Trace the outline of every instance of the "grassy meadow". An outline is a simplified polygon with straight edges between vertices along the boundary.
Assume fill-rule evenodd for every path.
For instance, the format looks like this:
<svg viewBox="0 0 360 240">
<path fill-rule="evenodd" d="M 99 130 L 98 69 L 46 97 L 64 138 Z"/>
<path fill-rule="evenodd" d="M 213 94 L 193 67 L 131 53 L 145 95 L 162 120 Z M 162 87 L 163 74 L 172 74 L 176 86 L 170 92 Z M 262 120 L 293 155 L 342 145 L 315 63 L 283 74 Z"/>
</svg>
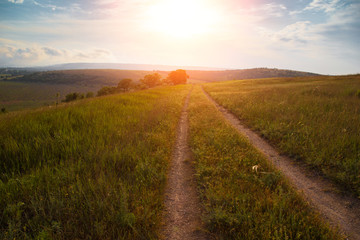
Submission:
<svg viewBox="0 0 360 240">
<path fill-rule="evenodd" d="M 117 85 L 119 81 L 125 78 L 129 78 L 136 82 L 140 79 L 144 77 L 145 75 L 153 73 L 153 71 L 131 70 L 102 69 L 80 69 L 78 70 L 68 70 L 48 71 L 44 71 L 36 72 L 19 77 L 12 80 L 14 81 L 30 83 L 31 82 L 35 83 L 58 84 L 74 85 L 89 86 L 110 86 Z M 159 72 L 163 77 L 167 76 L 168 72 Z"/>
<path fill-rule="evenodd" d="M 272 143 L 282 152 L 305 163 L 309 166 L 318 170 L 327 177 L 335 181 L 347 191 L 360 197 L 360 75 L 352 75 L 348 76 L 319 77 L 243 80 L 214 83 L 204 85 L 205 90 L 219 103 L 235 114 L 246 124 L 258 132 Z"/>
<path fill-rule="evenodd" d="M 105 86 L 116 86 L 123 78 L 131 78 L 135 84 L 136 83 L 147 74 L 154 73 L 151 71 L 129 70 L 99 69 L 85 69 L 81 70 L 73 70 L 47 71 L 28 73 L 12 79 L 6 74 L 0 74 L 0 109 L 5 108 L 7 112 L 16 111 L 26 109 L 32 109 L 40 107 L 55 105 L 57 100 L 65 100 L 65 96 L 70 93 L 77 92 L 85 94 L 92 91 L 95 95 L 98 90 Z M 166 78 L 167 72 L 162 72 L 161 76 Z M 59 99 L 57 96 L 58 92 L 60 95 Z"/>
<path fill-rule="evenodd" d="M 56 84 L 34 83 L 15 82 L 7 81 L 0 81 L 0 108 L 5 108 L 8 112 L 41 107 L 45 106 L 54 105 L 57 100 L 57 93 L 59 93 L 60 97 L 59 101 L 65 98 L 65 95 L 71 92 L 80 92 L 84 93 L 88 92 L 92 92 L 96 93 L 101 87 L 100 85 L 96 86 L 86 86 L 74 85 Z"/>
<path fill-rule="evenodd" d="M 247 139 L 236 132 L 225 120 L 217 109 L 206 97 L 199 86 L 192 93 L 189 109 L 190 139 L 190 145 L 194 155 L 194 161 L 201 200 L 205 209 L 205 214 L 203 218 L 209 231 L 217 239 L 342 239 L 339 235 L 331 231 L 288 184 L 280 172 L 276 171 L 258 151 L 249 143 Z M 261 165 L 258 173 L 252 170 L 253 165 Z"/>
<path fill-rule="evenodd" d="M 184 98 L 188 92 L 190 86 L 176 86 L 84 100 L 62 105 L 56 108 L 10 113 L 0 116 L 0 239 L 156 239 L 163 205 L 163 191 L 166 178 L 166 173 L 176 135 L 177 124 L 181 111 Z"/>
<path fill-rule="evenodd" d="M 163 208 L 164 190 L 178 123 L 184 100 L 192 86 L 159 87 L 142 91 L 81 100 L 49 108 L 12 112 L 0 116 L 0 239 L 158 239 Z M 289 185 L 284 177 L 242 136 L 229 125 L 197 84 L 192 92 L 189 105 L 189 144 L 193 154 L 193 159 L 206 229 L 214 239 L 343 239 L 340 235 L 329 228 L 322 220 Z M 283 151 L 321 169 L 324 173 L 342 183 L 350 182 L 350 190 L 358 189 L 359 163 L 359 102 L 360 76 L 343 77 L 322 77 L 283 79 L 249 80 L 204 84 L 204 88 L 220 103 L 235 113 L 249 125 L 260 132 Z M 261 165 L 258 171 L 253 170 L 254 165 Z"/>
</svg>

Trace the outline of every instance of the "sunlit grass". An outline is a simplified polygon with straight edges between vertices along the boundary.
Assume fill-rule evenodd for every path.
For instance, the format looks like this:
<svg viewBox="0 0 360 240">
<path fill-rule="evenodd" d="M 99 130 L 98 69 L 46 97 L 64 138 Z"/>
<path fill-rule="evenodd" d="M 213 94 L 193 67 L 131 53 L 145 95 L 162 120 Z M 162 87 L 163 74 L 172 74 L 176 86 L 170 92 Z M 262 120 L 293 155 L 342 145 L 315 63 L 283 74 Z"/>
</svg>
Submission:
<svg viewBox="0 0 360 240">
<path fill-rule="evenodd" d="M 62 106 L 55 109 L 12 113 L 0 116 L 0 239 L 156 239 L 163 205 L 163 192 L 166 171 L 175 139 L 177 125 L 184 98 L 189 88 L 185 86 L 177 86 L 80 101 Z"/>
<path fill-rule="evenodd" d="M 318 77 L 283 79 L 231 81 L 222 83 L 206 84 L 205 88 L 215 100 L 230 110 L 248 125 L 259 132 L 272 143 L 276 145 L 281 151 L 292 157 L 303 161 L 319 170 L 328 177 L 339 183 L 346 189 L 360 197 L 360 99 L 357 94 L 360 88 L 360 75 L 333 77 Z"/>
<path fill-rule="evenodd" d="M 189 107 L 190 143 L 194 156 L 194 161 L 201 200 L 205 208 L 204 220 L 208 230 L 217 239 L 341 239 L 341 237 L 329 229 L 300 197 L 289 186 L 282 175 L 266 162 L 263 156 L 248 142 L 246 138 L 238 134 L 225 120 L 213 105 L 207 99 L 198 86 L 193 92 Z"/>
</svg>

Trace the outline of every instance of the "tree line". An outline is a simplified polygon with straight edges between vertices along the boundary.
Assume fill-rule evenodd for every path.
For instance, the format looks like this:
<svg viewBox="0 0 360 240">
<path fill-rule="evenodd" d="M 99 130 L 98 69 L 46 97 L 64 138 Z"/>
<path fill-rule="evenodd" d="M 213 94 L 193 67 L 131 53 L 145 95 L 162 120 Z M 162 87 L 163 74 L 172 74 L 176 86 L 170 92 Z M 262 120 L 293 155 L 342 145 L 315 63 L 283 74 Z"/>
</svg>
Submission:
<svg viewBox="0 0 360 240">
<path fill-rule="evenodd" d="M 103 87 L 98 91 L 97 96 L 101 96 L 111 94 L 122 92 L 126 92 L 132 90 L 140 90 L 154 87 L 162 85 L 171 85 L 186 84 L 187 80 L 189 77 L 185 70 L 180 69 L 170 72 L 164 80 L 159 73 L 154 73 L 145 75 L 142 79 L 140 79 L 138 83 L 133 83 L 132 79 L 126 78 L 121 80 L 116 87 Z"/>
<path fill-rule="evenodd" d="M 108 86 L 103 87 L 97 92 L 97 96 L 101 96 L 118 93 L 131 91 L 134 90 L 141 90 L 158 86 L 163 85 L 171 85 L 186 84 L 189 77 L 185 70 L 179 69 L 178 70 L 170 72 L 166 78 L 162 79 L 161 75 L 157 72 L 150 74 L 145 75 L 137 84 L 131 78 L 125 78 L 119 81 L 118 85 L 114 87 Z M 74 92 L 75 93 L 70 93 L 65 96 L 64 102 L 69 102 L 81 99 L 94 97 L 94 93 L 90 92 L 86 94 Z"/>
</svg>

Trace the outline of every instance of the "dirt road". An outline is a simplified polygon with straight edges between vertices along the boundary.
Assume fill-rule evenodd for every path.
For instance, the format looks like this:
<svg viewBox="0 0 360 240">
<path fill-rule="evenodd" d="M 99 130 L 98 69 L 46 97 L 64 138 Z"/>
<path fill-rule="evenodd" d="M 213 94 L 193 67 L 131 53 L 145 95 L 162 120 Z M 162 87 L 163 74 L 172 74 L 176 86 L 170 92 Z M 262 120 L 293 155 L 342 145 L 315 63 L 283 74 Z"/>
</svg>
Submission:
<svg viewBox="0 0 360 240">
<path fill-rule="evenodd" d="M 178 127 L 178 131 L 177 140 L 173 154 L 173 157 L 168 174 L 168 180 L 165 192 L 165 208 L 164 225 L 161 234 L 164 239 L 174 240 L 209 239 L 202 230 L 202 223 L 200 218 L 201 214 L 200 200 L 199 200 L 196 188 L 196 183 L 194 177 L 194 170 L 191 161 L 191 157 L 190 150 L 187 143 L 188 133 L 188 114 L 187 109 L 191 91 L 190 92 L 185 101 Z"/>
<path fill-rule="evenodd" d="M 331 182 L 323 178 L 317 174 L 306 169 L 306 168 L 295 163 L 295 161 L 287 157 L 280 155 L 273 147 L 251 130 L 243 125 L 238 118 L 214 101 L 208 93 L 202 89 L 208 98 L 217 108 L 234 128 L 247 137 L 251 143 L 267 157 L 290 181 L 297 190 L 303 194 L 305 198 L 314 208 L 318 210 L 323 217 L 333 226 L 339 226 L 340 230 L 350 239 L 360 239 L 360 200 L 352 197 L 342 195 Z"/>
</svg>

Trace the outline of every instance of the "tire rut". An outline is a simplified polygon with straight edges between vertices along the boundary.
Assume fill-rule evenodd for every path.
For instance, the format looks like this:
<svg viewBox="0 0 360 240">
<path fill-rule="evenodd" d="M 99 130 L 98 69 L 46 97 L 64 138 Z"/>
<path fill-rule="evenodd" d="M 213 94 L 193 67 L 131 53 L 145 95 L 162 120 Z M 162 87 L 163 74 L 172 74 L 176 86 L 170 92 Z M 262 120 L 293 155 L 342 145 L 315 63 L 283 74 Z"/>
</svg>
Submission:
<svg viewBox="0 0 360 240">
<path fill-rule="evenodd" d="M 334 227 L 339 227 L 341 232 L 346 235 L 350 239 L 360 239 L 360 200 L 350 196 L 345 196 L 339 192 L 334 184 L 315 173 L 308 170 L 305 167 L 295 163 L 295 160 L 293 160 L 288 157 L 280 155 L 272 146 L 254 132 L 242 124 L 238 118 L 216 102 L 202 87 L 203 92 L 207 97 L 223 115 L 226 120 L 241 134 L 246 136 L 252 145 L 262 152 L 270 162 L 278 168 L 289 179 L 291 183 L 304 197 L 310 204 L 313 207 L 318 210 L 323 217 Z"/>
<path fill-rule="evenodd" d="M 192 91 L 191 89 L 186 98 L 182 111 L 178 127 L 177 138 L 169 171 L 167 185 L 165 189 L 165 207 L 163 228 L 161 230 L 161 237 L 164 239 L 175 240 L 208 239 L 203 229 L 201 218 L 201 206 L 197 191 L 196 183 L 194 177 L 195 172 L 191 162 L 191 152 L 187 142 L 188 134 L 188 114 L 187 110 L 190 96 Z"/>
</svg>

